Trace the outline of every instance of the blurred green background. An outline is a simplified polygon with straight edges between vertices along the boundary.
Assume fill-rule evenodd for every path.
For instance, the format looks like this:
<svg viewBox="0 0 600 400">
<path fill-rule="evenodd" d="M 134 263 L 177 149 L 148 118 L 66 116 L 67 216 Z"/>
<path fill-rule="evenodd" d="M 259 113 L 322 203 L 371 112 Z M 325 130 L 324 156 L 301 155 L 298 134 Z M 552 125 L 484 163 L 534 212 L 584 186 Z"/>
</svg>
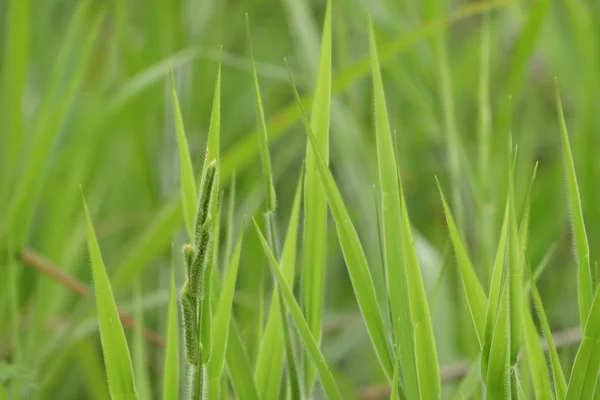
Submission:
<svg viewBox="0 0 600 400">
<path fill-rule="evenodd" d="M 28 399 L 108 398 L 92 298 L 58 272 L 91 286 L 79 185 L 89 203 L 119 308 L 131 314 L 136 302 L 142 305 L 144 325 L 157 332 L 165 332 L 168 275 L 173 242 L 178 286 L 184 280 L 179 248 L 185 238 L 179 200 L 179 168 L 167 69 L 172 65 L 194 166 L 202 164 L 218 61 L 222 60 L 221 184 L 223 206 L 231 200 L 231 182 L 236 184 L 233 227 L 222 216 L 222 242 L 237 231 L 243 216 L 260 216 L 264 203 L 245 18 L 248 13 L 269 130 L 281 232 L 285 228 L 306 146 L 283 59 L 287 59 L 297 84 L 308 101 L 314 87 L 325 0 L 148 0 L 144 1 L 0 0 L 0 381 L 21 384 Z M 372 16 L 378 40 L 387 100 L 410 214 L 434 320 L 441 365 L 451 366 L 474 355 L 474 338 L 434 178 L 439 176 L 460 222 L 475 265 L 486 288 L 504 207 L 509 140 L 518 147 L 516 189 L 521 205 L 536 161 L 540 164 L 533 192 L 528 260 L 533 269 L 546 259 L 539 286 L 553 330 L 560 331 L 578 325 L 575 270 L 570 236 L 554 90 L 554 76 L 558 78 L 577 169 L 592 258 L 597 261 L 600 236 L 600 97 L 600 2 L 578 0 L 491 1 L 337 0 L 333 2 L 333 99 L 331 121 L 331 166 L 363 243 L 379 293 L 384 294 L 375 200 L 377 171 L 368 52 L 368 14 Z M 383 381 L 358 311 L 332 223 L 328 226 L 324 351 L 347 398 L 370 398 L 369 386 Z M 251 361 L 256 357 L 258 271 L 264 267 L 263 253 L 253 229 L 245 237 L 234 311 Z M 163 350 L 154 340 L 133 349 L 135 365 L 149 374 L 148 388 L 158 395 Z M 563 345 L 560 350 L 566 368 L 571 364 L 575 348 Z M 444 386 L 450 394 L 454 380 Z"/>
</svg>

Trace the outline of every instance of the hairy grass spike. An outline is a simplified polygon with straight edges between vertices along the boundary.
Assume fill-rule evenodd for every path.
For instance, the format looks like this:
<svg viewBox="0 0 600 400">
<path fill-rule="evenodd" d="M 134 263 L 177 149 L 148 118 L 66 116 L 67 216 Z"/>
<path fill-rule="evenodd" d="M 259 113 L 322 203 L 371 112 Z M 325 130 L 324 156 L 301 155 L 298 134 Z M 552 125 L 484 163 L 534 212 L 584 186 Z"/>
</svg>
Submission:
<svg viewBox="0 0 600 400">
<path fill-rule="evenodd" d="M 207 220 L 198 237 L 197 243 L 197 247 L 194 251 L 195 257 L 191 264 L 188 279 L 190 283 L 190 291 L 194 298 L 202 298 L 202 291 L 204 271 L 207 267 L 208 262 L 210 258 L 210 254 L 209 250 L 212 237 L 212 232 L 210 228 L 210 216 Z"/>
<path fill-rule="evenodd" d="M 183 315 L 184 344 L 186 357 L 189 363 L 193 365 L 197 364 L 198 360 L 197 349 L 198 351 L 197 340 L 196 317 L 195 303 L 190 294 L 188 282 L 186 281 L 183 288 L 181 296 L 181 300 Z"/>
<path fill-rule="evenodd" d="M 196 243 L 199 243 L 200 239 L 200 235 L 210 214 L 211 206 L 213 197 L 212 193 L 216 174 L 216 158 L 206 165 L 205 171 L 203 173 L 199 194 L 198 207 L 196 219 L 195 230 Z"/>
<path fill-rule="evenodd" d="M 189 277 L 196 253 L 192 245 L 186 243 L 183 247 L 183 251 L 185 263 L 186 270 L 185 271 L 186 273 L 186 277 Z"/>
</svg>

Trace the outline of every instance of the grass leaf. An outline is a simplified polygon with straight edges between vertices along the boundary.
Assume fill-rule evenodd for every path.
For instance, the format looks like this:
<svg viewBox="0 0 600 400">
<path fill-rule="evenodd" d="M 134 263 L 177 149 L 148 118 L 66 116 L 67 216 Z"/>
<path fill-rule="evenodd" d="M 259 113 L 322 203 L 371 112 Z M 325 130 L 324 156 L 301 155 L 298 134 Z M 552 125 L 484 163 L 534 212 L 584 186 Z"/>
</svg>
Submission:
<svg viewBox="0 0 600 400">
<path fill-rule="evenodd" d="M 112 400 L 138 399 L 134 381 L 132 365 L 126 340 L 120 320 L 110 283 L 104 264 L 85 199 L 83 200 L 90 256 L 93 275 L 100 334 L 104 354 L 108 383 Z"/>
<path fill-rule="evenodd" d="M 176 91 L 173 71 L 171 68 L 170 73 L 170 85 L 172 94 L 173 108 L 179 155 L 179 162 L 180 170 L 182 205 L 183 215 L 189 239 L 193 245 L 194 238 L 193 229 L 194 220 L 197 202 L 196 197 L 196 186 L 194 173 L 185 131 L 184 124 Z"/>
<path fill-rule="evenodd" d="M 528 302 L 523 302 L 523 321 L 524 341 L 534 389 L 535 393 L 535 398 L 544 399 L 548 399 L 552 398 L 552 390 L 545 355 L 540 343 L 538 333 L 533 321 Z"/>
<path fill-rule="evenodd" d="M 465 247 L 461 239 L 453 217 L 440 184 L 436 178 L 449 230 L 461 276 L 471 315 L 476 331 L 480 346 L 484 344 L 485 320 L 487 311 L 488 301 L 469 258 Z"/>
<path fill-rule="evenodd" d="M 299 333 L 306 348 L 313 361 L 320 376 L 325 391 L 329 399 L 342 399 L 339 389 L 323 355 L 321 352 L 317 343 L 311 332 L 307 322 L 303 317 L 301 309 L 296 301 L 292 292 L 286 281 L 284 276 L 274 256 L 268 246 L 268 244 L 255 221 L 255 227 L 260 238 L 262 246 L 268 259 L 272 271 L 285 302 L 292 315 Z"/>
<path fill-rule="evenodd" d="M 553 378 L 554 388 L 554 392 L 557 400 L 562 400 L 566 397 L 567 389 L 566 381 L 552 333 L 544 309 L 541 298 L 534 280 L 533 274 L 530 273 L 530 286 L 534 304 L 540 323 L 542 331 L 548 343 L 548 349 Z"/>
<path fill-rule="evenodd" d="M 401 352 L 400 361 L 403 381 L 409 398 L 419 398 L 419 390 L 422 386 L 418 381 L 415 351 L 415 344 L 417 339 L 414 335 L 413 327 L 417 325 L 417 321 L 410 318 L 419 316 L 410 313 L 418 306 L 409 302 L 409 288 L 411 284 L 422 284 L 420 277 L 413 274 L 412 278 L 418 280 L 410 282 L 408 268 L 420 268 L 415 257 L 410 254 L 411 260 L 404 259 L 402 254 L 403 248 L 395 243 L 407 233 L 411 236 L 410 227 L 403 219 L 405 210 L 401 208 L 401 191 L 399 184 L 398 170 L 395 155 L 395 148 L 390 127 L 376 43 L 372 22 L 370 21 L 370 42 L 374 93 L 375 125 L 381 208 L 381 214 L 385 272 L 392 329 L 394 340 L 397 344 L 397 351 Z M 407 251 L 415 251 L 405 248 L 412 245 L 412 236 L 403 241 L 405 256 Z M 417 264 L 409 266 L 409 261 Z"/>
<path fill-rule="evenodd" d="M 410 309 L 414 326 L 415 358 L 420 398 L 425 399 L 441 398 L 441 389 L 439 365 L 431 317 L 416 250 L 406 205 L 402 189 L 400 189 L 401 206 L 402 218 L 401 217 L 403 232 L 402 231 L 404 259 L 406 271 L 406 281 L 409 289 L 410 303 Z"/>
<path fill-rule="evenodd" d="M 578 264 L 578 292 L 580 323 L 584 330 L 592 302 L 593 290 L 593 286 L 589 255 L 589 247 L 582 210 L 580 194 L 578 186 L 574 162 L 572 154 L 560 95 L 557 81 L 556 84 L 556 97 L 562 141 L 563 157 L 568 193 L 568 199 L 576 257 Z"/>
<path fill-rule="evenodd" d="M 283 370 L 284 358 L 284 322 L 282 316 L 281 303 L 278 299 L 280 295 L 278 287 L 274 287 L 264 332 L 261 340 L 255 372 L 256 385 L 262 399 L 278 398 Z M 303 175 L 301 174 L 298 182 L 281 257 L 281 264 L 282 272 L 290 288 L 294 287 L 297 239 L 302 190 L 302 183 Z"/>
<path fill-rule="evenodd" d="M 487 369 L 492 338 L 501 295 L 501 291 L 506 250 L 506 242 L 508 226 L 509 206 L 507 201 L 498 247 L 495 258 L 492 274 L 488 305 L 486 314 L 484 338 L 481 356 L 481 360 L 482 376 L 487 376 Z"/>
<path fill-rule="evenodd" d="M 307 143 L 305 162 L 306 168 L 304 198 L 304 220 L 302 286 L 302 297 L 304 310 L 310 329 L 318 344 L 320 344 L 322 335 L 322 318 L 327 236 L 327 201 L 318 170 L 315 152 L 311 145 Z M 323 156 L 327 165 L 329 160 L 329 129 L 331 102 L 332 40 L 331 17 L 332 0 L 328 0 L 324 22 L 321 43 L 320 56 L 310 122 L 311 128 L 317 140 L 318 149 Z M 306 395 L 310 394 L 315 374 L 311 363 L 307 362 L 305 366 L 305 387 Z"/>
<path fill-rule="evenodd" d="M 224 369 L 230 321 L 232 316 L 232 307 L 237 277 L 242 245 L 242 241 L 244 229 L 244 225 L 242 222 L 242 227 L 235 247 L 229 265 L 219 298 L 219 302 L 212 321 L 212 339 L 213 337 L 211 356 L 209 363 L 209 378 L 213 381 L 209 385 L 209 389 L 208 398 L 213 399 L 219 398 L 219 391 L 220 387 L 219 382 Z"/>
<path fill-rule="evenodd" d="M 256 67 L 254 54 L 250 32 L 250 28 L 248 20 L 248 16 L 246 13 L 246 26 L 249 46 L 253 78 L 255 96 L 256 112 L 257 117 L 260 148 L 260 154 L 263 176 L 265 180 L 265 187 L 267 191 L 267 212 L 274 212 L 276 208 L 276 195 L 273 181 L 270 156 L 268 144 L 268 136 L 266 123 Z"/>
<path fill-rule="evenodd" d="M 522 247 L 520 245 L 515 202 L 514 185 L 514 163 L 513 167 L 509 168 L 509 205 L 508 228 L 508 250 L 509 258 L 508 263 L 509 283 L 509 299 L 508 303 L 509 307 L 510 329 L 510 364 L 516 367 L 518 355 L 521 347 L 522 333 L 523 275 L 523 260 Z"/>
<path fill-rule="evenodd" d="M 367 260 L 357 233 L 353 225 L 339 190 L 323 156 L 319 150 L 317 138 L 313 134 L 305 113 L 296 88 L 292 79 L 292 84 L 298 105 L 302 111 L 305 129 L 316 157 L 316 163 L 327 198 L 336 226 L 339 240 L 358 304 L 380 363 L 387 377 L 391 378 L 393 371 L 393 364 L 386 332 L 376 295 L 372 277 L 368 265 Z"/>
<path fill-rule="evenodd" d="M 509 358 L 509 353 L 510 341 L 509 332 L 510 316 L 508 315 L 509 309 L 509 293 L 508 274 L 505 272 L 502 287 L 500 300 L 491 342 L 488 368 L 486 378 L 486 399 L 503 399 L 510 395 Z"/>
</svg>

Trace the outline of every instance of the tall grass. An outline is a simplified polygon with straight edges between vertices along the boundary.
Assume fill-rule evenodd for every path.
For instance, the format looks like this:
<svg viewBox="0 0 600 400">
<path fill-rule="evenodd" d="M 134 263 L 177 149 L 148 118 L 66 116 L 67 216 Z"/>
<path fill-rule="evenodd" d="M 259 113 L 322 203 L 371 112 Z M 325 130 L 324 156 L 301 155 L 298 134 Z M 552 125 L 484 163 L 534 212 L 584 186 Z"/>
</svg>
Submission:
<svg viewBox="0 0 600 400">
<path fill-rule="evenodd" d="M 4 2 L 8 24 L 1 31 L 2 69 L 0 178 L 0 295 L 0 398 L 227 399 L 290 399 L 595 398 L 600 367 L 600 300 L 597 289 L 597 210 L 594 191 L 600 172 L 593 161 L 597 143 L 592 111 L 597 98 L 576 82 L 596 82 L 593 68 L 576 69 L 565 59 L 577 57 L 597 66 L 595 24 L 600 12 L 594 4 L 502 1 L 476 3 L 375 1 L 367 12 L 344 0 L 275 6 L 209 1 L 202 4 L 150 1 L 144 10 L 128 5 L 82 2 L 62 20 L 55 15 L 62 3 Z M 510 30 L 512 41 L 509 57 L 500 51 Z"/>
</svg>

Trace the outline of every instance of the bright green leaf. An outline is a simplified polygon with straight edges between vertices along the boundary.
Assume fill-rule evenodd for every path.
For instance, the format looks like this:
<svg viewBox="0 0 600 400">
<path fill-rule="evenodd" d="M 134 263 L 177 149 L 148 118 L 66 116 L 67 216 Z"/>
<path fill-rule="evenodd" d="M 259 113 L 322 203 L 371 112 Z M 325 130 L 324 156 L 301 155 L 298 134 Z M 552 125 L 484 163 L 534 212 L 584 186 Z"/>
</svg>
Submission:
<svg viewBox="0 0 600 400">
<path fill-rule="evenodd" d="M 381 207 L 381 214 L 385 273 L 394 341 L 397 343 L 397 351 L 401 352 L 400 361 L 403 380 L 409 398 L 419 398 L 419 388 L 423 387 L 418 379 L 415 351 L 416 338 L 413 332 L 413 323 L 415 327 L 419 321 L 410 317 L 418 318 L 409 300 L 409 287 L 417 282 L 409 278 L 408 268 L 419 268 L 417 259 L 411 259 L 410 262 L 417 262 L 416 266 L 408 264 L 409 260 L 403 259 L 403 247 L 396 244 L 406 233 L 406 221 L 402 221 L 401 197 L 394 146 L 389 122 L 382 78 L 374 32 L 372 22 L 370 22 L 370 41 L 374 94 L 375 124 Z M 404 247 L 413 245 L 404 240 Z M 420 270 L 419 277 L 413 274 L 412 278 L 420 280 Z"/>
<path fill-rule="evenodd" d="M 286 305 L 290 311 L 294 320 L 299 333 L 306 348 L 313 361 L 321 379 L 325 391 L 329 399 L 342 399 L 342 398 L 334 378 L 320 349 L 315 339 L 311 333 L 308 324 L 304 318 L 301 310 L 293 295 L 278 264 L 258 226 L 255 221 L 255 227 L 259 236 L 266 255 Z"/>
<path fill-rule="evenodd" d="M 105 366 L 112 400 L 120 400 L 137 399 L 137 395 L 134 381 L 132 365 L 126 340 L 120 320 L 110 283 L 101 254 L 85 199 L 83 199 L 87 230 L 89 250 L 92 268 L 101 340 L 105 359 Z"/>
<path fill-rule="evenodd" d="M 588 319 L 588 314 L 591 306 L 593 294 L 593 287 L 589 255 L 589 246 L 585 226 L 574 162 L 571 150 L 561 99 L 558 88 L 558 84 L 556 81 L 556 96 L 561 133 L 563 153 L 563 158 L 567 184 L 569 208 L 570 212 L 574 243 L 578 265 L 578 292 L 580 323 L 583 329 Z"/>
<path fill-rule="evenodd" d="M 327 166 L 326 160 L 319 150 L 318 142 L 312 131 L 303 108 L 296 88 L 292 81 L 294 92 L 298 105 L 302 112 L 305 129 L 316 156 L 317 166 L 330 208 L 335 221 L 339 240 L 358 304 L 377 355 L 386 376 L 391 377 L 393 373 L 393 364 L 386 332 L 376 295 L 372 278 L 364 252 L 357 233 L 354 227 L 339 190 L 332 175 Z"/>
<path fill-rule="evenodd" d="M 190 241 L 194 241 L 193 227 L 197 202 L 196 197 L 196 186 L 194 173 L 186 136 L 184 124 L 176 91 L 173 72 L 171 68 L 170 75 L 170 84 L 172 95 L 173 109 L 179 154 L 179 158 L 181 187 L 182 205 L 183 215 Z"/>
</svg>

